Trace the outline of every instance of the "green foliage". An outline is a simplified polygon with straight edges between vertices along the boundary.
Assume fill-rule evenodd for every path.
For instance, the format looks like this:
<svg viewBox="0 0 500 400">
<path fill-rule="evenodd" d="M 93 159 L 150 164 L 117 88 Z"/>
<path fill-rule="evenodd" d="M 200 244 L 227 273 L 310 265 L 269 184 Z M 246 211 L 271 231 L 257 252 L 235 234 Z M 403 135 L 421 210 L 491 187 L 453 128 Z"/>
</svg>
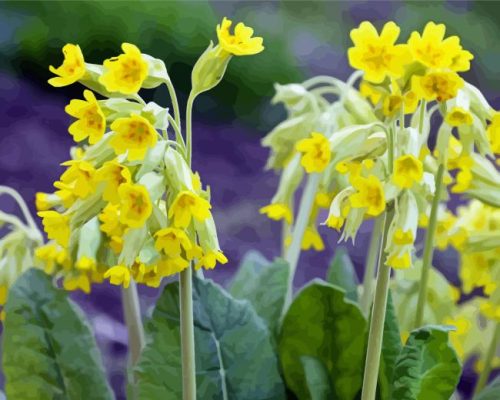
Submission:
<svg viewBox="0 0 500 400">
<path fill-rule="evenodd" d="M 6 394 L 9 399 L 38 400 L 80 400 L 85 398 L 100 400 L 113 399 L 112 394 L 104 375 L 102 364 L 93 335 L 80 310 L 67 296 L 65 292 L 54 287 L 49 276 L 37 269 L 30 269 L 11 287 L 5 309 L 6 313 L 3 336 L 3 368 L 6 379 Z"/>
<path fill-rule="evenodd" d="M 249 300 L 252 304 L 257 314 L 263 318 L 272 333 L 277 333 L 278 325 L 286 294 L 289 272 L 288 264 L 283 259 L 277 259 L 272 263 L 268 261 L 258 252 L 249 252 L 244 258 L 230 286 L 229 292 L 236 298 Z"/>
<path fill-rule="evenodd" d="M 278 370 L 278 361 L 272 347 L 270 333 L 262 320 L 257 315 L 248 302 L 236 300 L 213 282 L 194 278 L 193 289 L 197 384 L 200 399 L 232 399 L 245 400 L 284 399 L 284 386 Z M 146 400 L 177 400 L 181 398 L 181 381 L 180 322 L 179 308 L 178 283 L 172 283 L 166 287 L 158 301 L 151 320 L 147 326 L 149 342 L 144 350 L 137 368 L 139 398 Z"/>
<path fill-rule="evenodd" d="M 290 307 L 284 319 L 279 339 L 279 353 L 283 371 L 288 387 L 301 399 L 312 399 L 308 386 L 308 381 L 301 360 L 303 356 L 311 356 L 323 363 L 332 382 L 332 399 L 340 399 L 345 400 L 354 399 L 361 387 L 366 343 L 366 321 L 361 311 L 357 305 L 345 298 L 345 293 L 342 289 L 327 283 L 316 280 L 300 291 Z"/>
<path fill-rule="evenodd" d="M 498 377 L 495 379 L 481 391 L 478 395 L 474 397 L 474 400 L 498 400 L 500 397 L 500 377 Z"/>
<path fill-rule="evenodd" d="M 327 282 L 340 287 L 346 291 L 346 297 L 351 300 L 357 302 L 358 298 L 357 291 L 358 284 L 359 284 L 353 264 L 348 254 L 347 250 L 343 247 L 338 247 L 335 252 L 335 255 L 331 262 L 327 272 Z"/>
<path fill-rule="evenodd" d="M 460 363 L 454 350 L 450 345 L 448 339 L 448 333 L 453 328 L 446 326 L 426 326 L 413 331 L 399 355 L 394 370 L 391 399 L 396 400 L 448 400 L 453 393 L 460 377 L 461 369 Z"/>
<path fill-rule="evenodd" d="M 307 386 L 311 399 L 312 400 L 326 400 L 331 399 L 333 395 L 332 391 L 331 382 L 325 365 L 317 358 L 309 356 L 302 356 L 301 361 L 305 374 Z"/>
</svg>

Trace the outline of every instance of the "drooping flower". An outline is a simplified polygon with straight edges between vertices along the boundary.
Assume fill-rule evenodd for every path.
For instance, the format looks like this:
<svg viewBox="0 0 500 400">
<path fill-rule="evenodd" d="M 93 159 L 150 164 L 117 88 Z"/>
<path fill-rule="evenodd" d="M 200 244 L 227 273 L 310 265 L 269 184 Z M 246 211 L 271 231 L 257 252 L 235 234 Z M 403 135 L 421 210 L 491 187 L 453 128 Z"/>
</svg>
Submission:
<svg viewBox="0 0 500 400">
<path fill-rule="evenodd" d="M 54 206 L 54 202 L 52 201 L 51 200 L 51 195 L 53 194 L 41 192 L 37 192 L 35 196 L 35 203 L 37 211 L 44 211 L 48 210 Z"/>
<path fill-rule="evenodd" d="M 154 147 L 157 141 L 157 137 L 158 133 L 147 119 L 138 115 L 132 114 L 131 117 L 121 118 L 116 119 L 111 125 L 111 130 L 115 132 L 114 136 L 110 139 L 110 144 L 118 156 L 128 151 L 127 160 L 142 160 L 145 156 L 148 149 Z"/>
<path fill-rule="evenodd" d="M 203 254 L 201 258 L 200 258 L 195 266 L 196 270 L 202 267 L 206 269 L 214 269 L 218 261 L 221 264 L 226 264 L 228 261 L 227 257 L 220 251 L 209 251 Z"/>
<path fill-rule="evenodd" d="M 404 189 L 408 189 L 412 187 L 414 183 L 417 183 L 421 181 L 423 177 L 423 169 L 422 162 L 414 156 L 410 154 L 404 155 L 395 160 L 394 165 L 394 169 L 393 182 L 399 187 Z"/>
<path fill-rule="evenodd" d="M 230 28 L 233 22 L 225 17 L 224 16 L 222 23 L 217 25 L 217 34 L 220 45 L 225 52 L 238 56 L 251 55 L 261 53 L 264 49 L 262 37 L 252 37 L 254 30 L 241 22 L 236 25 L 234 30 L 234 34 L 230 34 Z"/>
<path fill-rule="evenodd" d="M 155 244 L 155 248 L 159 251 L 163 250 L 165 254 L 170 257 L 180 257 L 182 248 L 187 251 L 192 248 L 192 244 L 187 235 L 183 230 L 176 228 L 171 227 L 167 227 L 157 231 L 154 235 L 156 239 Z"/>
<path fill-rule="evenodd" d="M 472 114 L 468 111 L 461 107 L 456 106 L 449 110 L 445 117 L 445 121 L 451 126 L 456 127 L 463 125 L 472 125 L 473 121 Z"/>
<path fill-rule="evenodd" d="M 70 160 L 60 164 L 68 167 L 65 172 L 61 175 L 60 180 L 54 183 L 54 186 L 59 189 L 68 191 L 75 196 L 81 198 L 85 198 L 91 194 L 95 190 L 94 179 L 95 170 L 92 164 L 86 161 L 78 160 Z"/>
<path fill-rule="evenodd" d="M 61 246 L 65 248 L 68 246 L 70 234 L 69 217 L 66 215 L 61 214 L 55 211 L 40 211 L 37 215 L 41 217 L 45 232 L 46 232 L 49 239 L 53 239 Z"/>
<path fill-rule="evenodd" d="M 55 87 L 60 87 L 69 85 L 76 82 L 84 76 L 86 71 L 84 58 L 81 50 L 78 45 L 70 44 L 66 44 L 63 48 L 64 59 L 62 65 L 57 68 L 50 66 L 49 71 L 59 76 L 47 80 L 49 84 Z"/>
<path fill-rule="evenodd" d="M 308 250 L 312 248 L 316 251 L 323 251 L 325 247 L 324 243 L 315 226 L 308 226 L 305 231 L 304 234 L 301 245 L 301 250 Z"/>
<path fill-rule="evenodd" d="M 186 269 L 189 265 L 188 261 L 180 257 L 175 257 L 173 258 L 164 258 L 160 260 L 157 264 L 157 272 L 159 276 L 164 277 L 170 276 L 180 272 Z"/>
<path fill-rule="evenodd" d="M 121 265 L 115 265 L 107 270 L 104 275 L 104 278 L 107 279 L 109 278 L 110 283 L 114 285 L 122 285 L 124 288 L 128 288 L 130 284 L 131 274 L 130 270 L 128 267 Z"/>
<path fill-rule="evenodd" d="M 293 216 L 289 206 L 285 204 L 279 203 L 271 204 L 260 208 L 259 212 L 266 215 L 270 219 L 278 221 L 284 219 L 288 224 L 292 223 Z"/>
<path fill-rule="evenodd" d="M 203 221 L 210 216 L 210 212 L 211 206 L 209 202 L 196 194 L 189 191 L 181 191 L 177 195 L 169 209 L 168 213 L 168 217 L 173 220 L 174 226 L 180 228 L 187 228 L 189 225 L 193 217 L 199 221 Z"/>
<path fill-rule="evenodd" d="M 396 45 L 395 43 L 399 36 L 400 28 L 392 21 L 385 24 L 380 35 L 370 22 L 363 21 L 358 28 L 352 30 L 350 34 L 352 40 L 355 45 L 348 50 L 348 56 L 350 65 L 354 68 L 364 71 L 364 79 L 369 82 L 380 83 L 387 77 L 398 78 L 402 76 L 404 72 L 404 66 L 410 62 L 410 54 L 406 45 Z"/>
<path fill-rule="evenodd" d="M 77 260 L 75 264 L 76 269 L 81 271 L 90 272 L 96 270 L 97 264 L 95 259 L 91 257 L 84 256 Z"/>
<path fill-rule="evenodd" d="M 360 176 L 353 179 L 353 187 L 358 191 L 350 196 L 350 203 L 353 208 L 366 208 L 366 213 L 371 216 L 379 216 L 385 209 L 385 194 L 380 180 L 375 175 L 371 175 L 366 178 Z"/>
<path fill-rule="evenodd" d="M 326 167 L 330 161 L 331 155 L 330 143 L 326 137 L 320 133 L 312 132 L 310 138 L 300 140 L 296 145 L 296 150 L 302 153 L 301 164 L 303 166 L 307 173 L 322 172 Z"/>
<path fill-rule="evenodd" d="M 100 230 L 106 233 L 110 238 L 122 236 L 126 227 L 120 223 L 119 212 L 119 204 L 110 204 L 109 202 L 99 215 L 99 220 L 101 221 Z"/>
<path fill-rule="evenodd" d="M 116 57 L 105 60 L 103 64 L 105 71 L 103 75 L 99 78 L 99 82 L 104 85 L 107 91 L 112 92 L 119 92 L 125 94 L 133 94 L 139 91 L 144 81 L 148 75 L 148 65 L 137 46 L 129 43 L 123 43 L 122 46 L 123 53 Z"/>
<path fill-rule="evenodd" d="M 492 151 L 496 154 L 500 154 L 500 112 L 496 112 L 493 116 L 490 124 L 487 129 L 487 135 L 491 145 Z"/>
<path fill-rule="evenodd" d="M 104 162 L 103 166 L 96 171 L 95 178 L 97 182 L 102 182 L 106 185 L 103 194 L 103 199 L 108 202 L 115 204 L 119 202 L 118 189 L 121 184 L 126 183 L 130 183 L 132 179 L 129 169 L 115 160 Z"/>
<path fill-rule="evenodd" d="M 458 90 L 462 88 L 464 84 L 463 80 L 459 75 L 454 72 L 431 72 L 423 76 L 413 75 L 411 83 L 411 88 L 417 95 L 419 97 L 429 101 L 437 100 L 439 102 L 443 102 L 456 97 Z"/>
<path fill-rule="evenodd" d="M 142 226 L 152 213 L 152 204 L 147 189 L 143 186 L 139 184 L 124 183 L 118 188 L 118 192 L 120 201 L 120 221 L 121 223 L 130 227 L 135 228 Z"/>
<path fill-rule="evenodd" d="M 104 134 L 106 127 L 106 119 L 101 109 L 93 92 L 89 90 L 84 90 L 84 96 L 85 100 L 73 99 L 65 108 L 66 113 L 78 119 L 69 127 L 69 132 L 77 143 L 87 138 L 89 139 L 89 144 L 95 144 L 101 139 Z"/>
<path fill-rule="evenodd" d="M 63 280 L 63 289 L 70 291 L 81 290 L 88 295 L 91 291 L 90 279 L 86 273 L 80 273 L 74 272 L 65 276 Z"/>
</svg>

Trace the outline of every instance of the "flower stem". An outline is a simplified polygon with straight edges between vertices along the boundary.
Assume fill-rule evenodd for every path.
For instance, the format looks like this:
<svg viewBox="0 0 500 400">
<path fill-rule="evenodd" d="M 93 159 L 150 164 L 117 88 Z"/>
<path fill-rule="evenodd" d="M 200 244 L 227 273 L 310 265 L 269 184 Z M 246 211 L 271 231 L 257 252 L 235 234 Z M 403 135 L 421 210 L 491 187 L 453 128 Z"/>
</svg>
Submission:
<svg viewBox="0 0 500 400">
<path fill-rule="evenodd" d="M 500 322 L 495 322 L 495 328 L 491 338 L 490 344 L 484 359 L 484 367 L 481 372 L 474 390 L 474 397 L 476 397 L 486 384 L 492 369 L 492 362 L 496 353 L 499 341 L 500 341 Z"/>
<path fill-rule="evenodd" d="M 170 79 L 169 79 L 164 80 L 164 81 L 167 87 L 172 104 L 174 111 L 174 115 L 177 126 L 180 131 L 181 127 L 181 124 L 179 107 L 175 89 Z"/>
<path fill-rule="evenodd" d="M 377 217 L 375 220 L 372 232 L 366 263 L 362 286 L 362 292 L 360 302 L 361 308 L 365 315 L 369 314 L 370 309 L 373 299 L 373 288 L 375 281 L 375 272 L 378 259 L 378 255 L 380 251 L 380 244 L 383 231 L 383 217 Z"/>
<path fill-rule="evenodd" d="M 137 287 L 135 281 L 131 280 L 129 287 L 122 289 L 122 300 L 124 311 L 125 320 L 128 332 L 128 337 L 130 360 L 130 364 L 132 368 L 137 364 L 142 350 L 145 344 L 145 338 L 140 309 Z"/>
<path fill-rule="evenodd" d="M 289 275 L 288 286 L 283 309 L 282 312 L 282 318 L 291 303 L 293 292 L 293 283 L 298 261 L 300 254 L 303 236 L 306 229 L 312 208 L 315 196 L 320 180 L 320 174 L 314 173 L 309 175 L 302 196 L 297 216 L 296 222 L 293 228 L 292 237 L 292 242 L 285 255 L 285 259 L 289 265 Z"/>
<path fill-rule="evenodd" d="M 362 393 L 362 400 L 374 400 L 376 397 L 376 392 L 379 373 L 380 360 L 384 325 L 391 268 L 384 263 L 384 251 L 388 230 L 392 217 L 393 211 L 386 212 L 383 218 L 383 228 L 380 248 L 378 254 L 378 269 L 377 280 L 372 311 L 370 322 L 370 326 L 366 359 L 364 373 Z"/>
<path fill-rule="evenodd" d="M 183 396 L 183 400 L 196 400 L 196 380 L 195 357 L 194 327 L 193 320 L 192 284 L 192 267 L 188 267 L 180 273 L 179 282 L 180 310 L 181 327 L 180 328 L 182 360 Z"/>
<path fill-rule="evenodd" d="M 186 140 L 187 156 L 188 164 L 191 165 L 192 157 L 192 113 L 193 103 L 196 96 L 193 92 L 191 92 L 188 99 L 187 103 L 186 112 Z"/>
<path fill-rule="evenodd" d="M 437 223 L 438 209 L 441 197 L 441 193 L 443 184 L 443 178 L 445 167 L 443 163 L 440 163 L 437 170 L 435 183 L 436 185 L 434 197 L 432 203 L 429 221 L 425 236 L 424 252 L 422 259 L 422 266 L 419 291 L 416 314 L 415 327 L 421 326 L 423 322 L 424 311 L 427 292 L 427 288 L 432 261 Z"/>
</svg>

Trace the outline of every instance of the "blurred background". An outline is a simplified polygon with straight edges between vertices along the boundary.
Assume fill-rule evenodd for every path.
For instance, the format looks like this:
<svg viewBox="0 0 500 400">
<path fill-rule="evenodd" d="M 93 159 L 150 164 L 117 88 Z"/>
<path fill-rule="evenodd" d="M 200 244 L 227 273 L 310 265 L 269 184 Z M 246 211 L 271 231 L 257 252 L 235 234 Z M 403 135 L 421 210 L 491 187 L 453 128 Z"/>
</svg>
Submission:
<svg viewBox="0 0 500 400">
<path fill-rule="evenodd" d="M 286 115 L 281 107 L 270 105 L 274 83 L 299 82 L 314 75 L 325 74 L 345 79 L 352 73 L 346 58 L 346 50 L 350 46 L 349 31 L 365 19 L 380 27 L 388 20 L 393 20 L 402 27 L 402 41 L 415 29 L 421 30 L 428 20 L 446 23 L 448 34 L 459 34 L 464 47 L 475 55 L 471 70 L 463 75 L 465 79 L 478 86 L 496 108 L 500 108 L 500 22 L 498 18 L 500 3 L 472 1 L 396 1 L 392 2 L 360 1 L 331 2 L 321 1 L 173 1 L 153 2 L 55 1 L 19 2 L 1 1 L 0 6 L 0 184 L 11 186 L 20 192 L 34 211 L 34 196 L 37 191 L 49 192 L 63 169 L 57 165 L 68 159 L 72 140 L 67 131 L 70 119 L 63 109 L 71 98 L 81 97 L 82 88 L 77 85 L 56 89 L 48 85 L 49 65 L 60 65 L 62 58 L 61 47 L 67 43 L 80 44 L 87 62 L 100 63 L 106 58 L 119 54 L 121 42 L 133 42 L 144 52 L 165 61 L 183 107 L 190 88 L 191 67 L 211 40 L 216 40 L 215 27 L 224 16 L 254 27 L 257 36 L 264 37 L 265 51 L 257 56 L 233 58 L 222 83 L 212 91 L 199 97 L 194 111 L 194 167 L 212 189 L 214 213 L 222 247 L 230 261 L 207 275 L 225 285 L 248 250 L 257 249 L 270 259 L 280 255 L 280 225 L 258 214 L 258 209 L 269 202 L 277 185 L 277 177 L 271 172 L 263 171 L 268 151 L 260 147 L 260 139 Z M 72 296 L 85 310 L 95 330 L 110 380 L 119 399 L 124 399 L 124 370 L 127 337 L 117 288 L 100 284 L 89 297 L 77 292 Z M 296 279 L 297 287 L 313 277 L 324 277 L 338 237 L 330 231 L 320 228 L 327 246 L 323 253 L 303 253 Z M 365 226 L 358 238 L 355 253 L 351 244 L 347 245 L 359 273 L 363 265 L 370 226 Z M 456 256 L 451 252 L 437 254 L 436 264 L 456 283 Z M 147 311 L 159 291 L 141 289 L 143 306 Z M 169 105 L 167 91 L 163 88 L 152 95 L 154 100 L 164 106 Z M 14 204 L 0 197 L 0 208 L 11 213 L 15 210 Z M 461 389 L 468 393 L 470 377 L 464 376 Z"/>
</svg>

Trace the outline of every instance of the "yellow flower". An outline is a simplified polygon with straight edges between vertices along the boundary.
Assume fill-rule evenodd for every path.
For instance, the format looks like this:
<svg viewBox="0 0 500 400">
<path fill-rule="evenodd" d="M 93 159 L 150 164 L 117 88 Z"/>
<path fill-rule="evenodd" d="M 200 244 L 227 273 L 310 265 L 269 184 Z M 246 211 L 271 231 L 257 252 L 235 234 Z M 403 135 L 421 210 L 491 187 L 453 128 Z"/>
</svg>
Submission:
<svg viewBox="0 0 500 400">
<path fill-rule="evenodd" d="M 322 172 L 326 167 L 330 161 L 331 155 L 330 143 L 326 137 L 320 133 L 312 132 L 311 137 L 300 140 L 296 145 L 296 150 L 302 153 L 301 164 L 303 166 L 307 173 Z"/>
<path fill-rule="evenodd" d="M 8 287 L 5 285 L 0 285 L 0 305 L 2 306 L 6 303 L 8 292 Z"/>
<path fill-rule="evenodd" d="M 59 76 L 48 80 L 49 84 L 55 87 L 60 87 L 69 85 L 79 80 L 84 76 L 86 71 L 85 66 L 84 58 L 80 48 L 78 45 L 70 44 L 66 44 L 63 48 L 64 59 L 62 65 L 57 68 L 50 66 L 49 71 Z"/>
<path fill-rule="evenodd" d="M 399 228 L 397 228 L 394 233 L 393 238 L 393 242 L 397 245 L 404 245 L 413 244 L 415 239 L 415 238 L 411 230 L 403 231 L 403 229 Z"/>
<path fill-rule="evenodd" d="M 193 217 L 199 221 L 203 221 L 210 216 L 211 205 L 208 201 L 189 191 L 181 191 L 176 197 L 169 209 L 168 215 L 169 219 L 172 219 L 175 227 L 182 228 L 187 228 L 189 225 Z"/>
<path fill-rule="evenodd" d="M 128 160 L 143 160 L 148 149 L 154 147 L 157 141 L 157 132 L 147 119 L 138 115 L 132 114 L 131 117 L 116 119 L 111 125 L 111 130 L 115 132 L 115 135 L 110 139 L 110 144 L 118 155 L 125 153 L 128 149 Z"/>
<path fill-rule="evenodd" d="M 121 236 L 112 236 L 110 237 L 109 246 L 115 254 L 120 254 L 123 248 L 123 240 Z"/>
<path fill-rule="evenodd" d="M 41 217 L 45 232 L 46 232 L 49 239 L 53 239 L 61 246 L 66 248 L 68 246 L 70 234 L 69 219 L 68 215 L 63 215 L 55 211 L 40 211 L 37 216 Z"/>
<path fill-rule="evenodd" d="M 225 17 L 224 16 L 222 23 L 217 25 L 217 34 L 220 46 L 228 53 L 238 56 L 258 54 L 264 50 L 263 43 L 263 39 L 260 37 L 252 37 L 254 32 L 252 28 L 246 26 L 241 22 L 236 25 L 234 30 L 234 34 L 231 34 L 229 30 L 233 22 Z"/>
<path fill-rule="evenodd" d="M 54 206 L 54 202 L 50 200 L 51 194 L 47 193 L 39 192 L 37 192 L 35 198 L 35 204 L 37 211 L 44 211 L 48 210 Z"/>
<path fill-rule="evenodd" d="M 143 225 L 152 213 L 152 204 L 147 189 L 143 186 L 139 184 L 124 183 L 118 188 L 118 192 L 120 200 L 120 222 L 123 224 L 133 228 L 137 228 Z"/>
<path fill-rule="evenodd" d="M 105 60 L 103 64 L 105 69 L 104 74 L 99 78 L 99 82 L 104 85 L 107 91 L 112 92 L 119 92 L 125 94 L 130 94 L 137 93 L 141 87 L 148 74 L 148 64 L 142 56 L 141 52 L 135 45 L 127 43 L 123 43 L 121 47 L 124 53 L 112 58 Z"/>
<path fill-rule="evenodd" d="M 81 271 L 90 272 L 96 270 L 96 265 L 97 267 L 96 261 L 94 258 L 83 256 L 77 261 L 75 265 L 76 269 Z"/>
<path fill-rule="evenodd" d="M 65 108 L 66 113 L 78 119 L 77 121 L 70 125 L 69 132 L 77 143 L 89 137 L 89 144 L 95 144 L 101 139 L 104 134 L 106 127 L 106 119 L 101 109 L 93 92 L 89 90 L 84 90 L 84 96 L 85 100 L 76 99 L 72 100 Z"/>
<path fill-rule="evenodd" d="M 36 259 L 40 261 L 44 264 L 44 270 L 47 274 L 51 274 L 55 273 L 58 265 L 62 266 L 63 268 L 67 268 L 69 265 L 70 260 L 69 260 L 67 251 L 61 248 L 56 244 L 52 242 L 38 247 L 35 250 L 34 254 Z"/>
<path fill-rule="evenodd" d="M 184 259 L 180 257 L 173 258 L 165 258 L 160 260 L 157 265 L 157 272 L 161 277 L 165 277 L 169 276 L 174 275 L 184 270 L 189 266 L 189 262 Z"/>
<path fill-rule="evenodd" d="M 500 112 L 495 112 L 491 120 L 491 122 L 487 129 L 487 133 L 492 149 L 495 154 L 500 154 Z"/>
<path fill-rule="evenodd" d="M 197 259 L 201 259 L 202 255 L 203 257 L 203 252 L 202 247 L 196 244 L 192 244 L 192 246 L 191 248 L 186 250 L 185 252 L 186 254 L 186 258 L 191 261 L 192 260 Z"/>
<path fill-rule="evenodd" d="M 400 110 L 402 105 L 404 105 L 404 110 L 403 110 L 405 114 L 413 114 L 418 106 L 418 102 L 419 98 L 416 93 L 412 91 L 408 91 L 403 95 L 399 86 L 394 79 L 391 83 L 391 93 L 385 96 L 382 106 L 382 111 L 385 116 L 392 116 L 396 114 Z"/>
<path fill-rule="evenodd" d="M 203 267 L 206 269 L 214 269 L 217 262 L 221 264 L 226 264 L 228 261 L 227 257 L 222 253 L 219 249 L 218 251 L 209 251 L 202 256 L 199 260 L 195 267 L 197 269 Z"/>
<path fill-rule="evenodd" d="M 131 175 L 129 169 L 125 166 L 121 165 L 118 161 L 114 160 L 103 163 L 105 164 L 96 171 L 95 178 L 97 182 L 105 182 L 105 188 L 103 194 L 103 199 L 106 201 L 114 204 L 119 202 L 118 189 L 121 184 L 131 182 Z"/>
<path fill-rule="evenodd" d="M 302 250 L 308 250 L 312 248 L 317 251 L 323 251 L 325 247 L 322 239 L 315 227 L 309 226 L 305 230 L 301 245 Z"/>
<path fill-rule="evenodd" d="M 119 204 L 107 204 L 97 218 L 103 223 L 100 226 L 100 230 L 106 233 L 110 238 L 115 237 L 121 237 L 125 231 L 125 227 L 120 223 L 119 212 Z"/>
<path fill-rule="evenodd" d="M 315 197 L 315 204 L 316 206 L 321 208 L 328 209 L 330 206 L 335 193 L 319 192 L 318 192 Z"/>
<path fill-rule="evenodd" d="M 169 228 L 164 228 L 156 232 L 154 235 L 156 237 L 155 248 L 159 251 L 163 250 L 165 254 L 171 257 L 179 257 L 181 254 L 181 247 L 186 251 L 192 248 L 192 244 L 185 232 L 182 230 L 177 228 L 167 227 Z"/>
<path fill-rule="evenodd" d="M 340 231 L 346 219 L 342 216 L 329 215 L 326 221 L 326 225 L 329 227 L 338 231 Z"/>
<path fill-rule="evenodd" d="M 353 208 L 367 208 L 366 213 L 371 216 L 376 216 L 381 214 L 385 209 L 385 196 L 381 182 L 376 176 L 371 175 L 367 178 L 361 177 L 356 177 L 353 181 L 353 187 L 358 191 L 350 196 L 350 203 Z"/>
<path fill-rule="evenodd" d="M 278 221 L 283 219 L 289 224 L 291 224 L 293 218 L 292 213 L 288 205 L 281 203 L 276 203 L 274 204 L 270 204 L 259 209 L 259 213 L 267 215 L 268 218 Z"/>
<path fill-rule="evenodd" d="M 130 283 L 131 275 L 130 269 L 125 266 L 121 265 L 115 265 L 107 270 L 104 275 L 104 278 L 107 279 L 109 278 L 111 284 L 116 285 L 121 285 L 125 288 L 128 288 Z"/>
<path fill-rule="evenodd" d="M 401 77 L 404 72 L 404 66 L 410 62 L 410 54 L 406 45 L 394 45 L 400 33 L 400 28 L 392 21 L 385 24 L 380 35 L 372 24 L 367 21 L 363 21 L 358 28 L 352 30 L 350 34 L 352 40 L 355 45 L 348 50 L 348 56 L 350 65 L 354 68 L 364 71 L 364 80 L 375 83 L 381 83 L 387 76 L 395 78 Z"/>
<path fill-rule="evenodd" d="M 75 196 L 81 198 L 85 198 L 91 194 L 95 190 L 94 179 L 95 170 L 92 164 L 85 161 L 77 160 L 71 160 L 63 163 L 61 165 L 69 167 L 61 176 L 59 181 L 54 183 L 54 186 L 59 189 L 68 191 Z"/>
<path fill-rule="evenodd" d="M 411 256 L 408 252 L 404 252 L 404 253 L 400 255 L 394 254 L 396 255 L 391 255 L 387 260 L 387 265 L 393 268 L 398 269 L 406 269 L 410 268 L 411 264 Z"/>
<path fill-rule="evenodd" d="M 413 76 L 411 84 L 412 89 L 419 98 L 423 98 L 428 101 L 436 100 L 439 102 L 443 102 L 454 98 L 457 94 L 458 90 L 462 88 L 464 84 L 463 80 L 459 75 L 454 72 L 432 72 L 422 76 Z"/>
<path fill-rule="evenodd" d="M 468 190 L 471 186 L 472 182 L 472 178 L 473 178 L 471 170 L 468 166 L 462 166 L 456 176 L 454 186 L 452 186 L 451 191 L 453 193 L 463 193 Z"/>
<path fill-rule="evenodd" d="M 377 105 L 384 95 L 385 94 L 383 90 L 381 90 L 377 87 L 363 80 L 360 84 L 359 89 L 362 96 L 369 99 L 373 105 Z"/>
<path fill-rule="evenodd" d="M 470 112 L 460 107 L 456 106 L 449 111 L 445 117 L 445 121 L 451 126 L 456 127 L 463 125 L 472 125 L 473 121 L 472 116 Z"/>
<path fill-rule="evenodd" d="M 395 160 L 394 166 L 394 170 L 393 181 L 398 187 L 402 188 L 407 189 L 412 187 L 414 183 L 422 181 L 423 175 L 423 169 L 422 162 L 418 159 L 412 155 L 404 155 Z"/>
<path fill-rule="evenodd" d="M 63 284 L 64 289 L 70 291 L 74 291 L 79 289 L 83 291 L 84 293 L 89 294 L 91 291 L 90 280 L 87 274 L 83 273 L 73 273 L 64 277 Z"/>
</svg>

